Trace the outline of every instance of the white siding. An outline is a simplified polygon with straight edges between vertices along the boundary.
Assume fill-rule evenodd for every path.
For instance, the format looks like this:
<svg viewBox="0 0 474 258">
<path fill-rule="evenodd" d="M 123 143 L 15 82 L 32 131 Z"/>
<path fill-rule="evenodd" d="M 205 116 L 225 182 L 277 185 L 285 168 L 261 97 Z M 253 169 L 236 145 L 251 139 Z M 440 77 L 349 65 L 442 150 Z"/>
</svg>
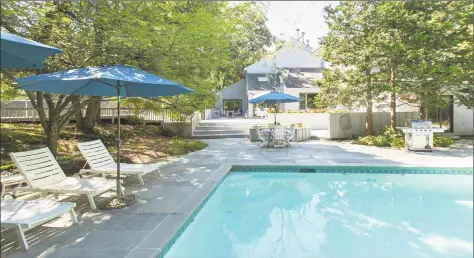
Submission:
<svg viewBox="0 0 474 258">
<path fill-rule="evenodd" d="M 456 135 L 472 135 L 474 134 L 473 123 L 473 118 L 474 114 L 473 109 L 468 109 L 467 107 L 454 104 L 453 109 L 453 134 Z"/>
<path fill-rule="evenodd" d="M 223 100 L 226 99 L 238 99 L 242 100 L 242 111 L 243 113 L 247 112 L 247 102 L 246 85 L 246 81 L 247 80 L 243 79 L 225 88 L 221 91 L 217 92 L 220 97 L 218 101 L 217 100 L 216 108 L 221 109 L 223 108 Z"/>
</svg>

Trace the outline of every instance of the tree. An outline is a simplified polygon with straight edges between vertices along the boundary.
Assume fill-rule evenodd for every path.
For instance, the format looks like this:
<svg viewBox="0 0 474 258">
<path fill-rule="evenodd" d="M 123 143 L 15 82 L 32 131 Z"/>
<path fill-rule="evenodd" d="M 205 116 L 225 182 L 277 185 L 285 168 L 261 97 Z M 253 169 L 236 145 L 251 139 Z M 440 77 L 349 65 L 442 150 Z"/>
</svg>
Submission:
<svg viewBox="0 0 474 258">
<path fill-rule="evenodd" d="M 142 53 L 144 61 L 139 65 L 143 68 L 179 82 L 200 91 L 194 93 L 176 97 L 156 98 L 152 100 L 138 99 L 127 101 L 137 110 L 147 108 L 158 112 L 165 111 L 177 114 L 179 119 L 189 119 L 195 111 L 201 111 L 215 105 L 216 101 L 215 91 L 240 78 L 244 67 L 259 59 L 265 53 L 264 46 L 271 44 L 272 37 L 265 25 L 265 20 L 253 4 L 247 3 L 240 3 L 230 6 L 224 2 L 168 2 L 164 3 L 148 2 L 140 6 L 137 10 L 139 14 L 129 18 L 145 17 L 144 21 L 147 26 L 154 25 L 153 30 L 146 35 L 130 35 L 141 30 L 126 28 L 121 32 L 139 40 L 137 44 L 151 46 Z"/>
<path fill-rule="evenodd" d="M 325 22 L 328 24 L 329 32 L 321 41 L 322 50 L 322 58 L 330 63 L 334 67 L 324 70 L 321 90 L 322 98 L 325 102 L 336 104 L 342 104 L 348 106 L 362 106 L 366 108 L 366 135 L 373 135 L 373 125 L 372 110 L 373 104 L 384 90 L 386 85 L 382 84 L 380 79 L 374 80 L 378 75 L 373 74 L 373 69 L 377 64 L 377 56 L 374 56 L 375 50 L 375 46 L 378 40 L 378 25 L 373 21 L 376 15 L 377 1 L 367 1 L 365 2 L 342 2 L 338 5 L 334 7 L 328 6 L 324 8 L 325 16 Z"/>
<path fill-rule="evenodd" d="M 420 2 L 404 2 L 403 7 L 408 14 L 407 23 L 411 24 L 410 37 L 405 44 L 408 53 L 407 68 L 401 75 L 402 91 L 412 96 L 415 101 L 421 104 L 421 117 L 427 120 L 428 110 L 446 107 L 450 102 L 446 100 L 445 95 L 456 95 L 468 106 L 473 101 L 471 90 L 469 95 L 469 85 L 472 85 L 472 74 L 473 70 L 472 63 L 473 58 L 472 51 L 472 33 L 473 9 L 472 2 L 449 1 L 432 3 Z"/>
<path fill-rule="evenodd" d="M 44 43 L 58 47 L 64 50 L 64 54 L 55 56 L 48 59 L 42 72 L 47 72 L 95 65 L 115 63 L 127 63 L 136 64 L 136 60 L 139 56 L 134 49 L 130 49 L 114 37 L 116 27 L 124 27 L 128 21 L 121 18 L 121 13 L 130 13 L 139 3 L 128 5 L 107 1 L 61 2 L 26 2 L 2 1 L 2 27 L 10 32 Z M 59 132 L 68 124 L 72 117 L 89 104 L 97 103 L 100 98 L 94 98 L 48 94 L 40 92 L 27 92 L 27 95 L 38 112 L 41 124 L 47 136 L 47 143 L 53 154 L 56 155 Z M 91 131 L 93 123 L 85 122 L 86 131 Z M 85 118 L 95 117 L 92 109 Z M 15 74 L 13 77 L 19 77 L 25 74 Z"/>
<path fill-rule="evenodd" d="M 455 95 L 461 102 L 468 106 L 472 106 L 473 99 L 472 86 L 472 34 L 473 7 L 471 2 L 454 1 L 442 2 L 431 2 L 411 1 L 405 2 L 383 1 L 373 1 L 362 3 L 344 4 L 328 10 L 336 11 L 332 13 L 328 12 L 327 21 L 331 23 L 330 32 L 322 41 L 334 40 L 334 35 L 343 39 L 335 44 L 326 43 L 323 56 L 336 60 L 334 64 L 339 65 L 341 69 L 349 67 L 351 73 L 356 68 L 366 73 L 370 67 L 377 68 L 377 74 L 372 79 L 372 86 L 378 85 L 377 94 L 388 95 L 390 104 L 391 116 L 391 126 L 394 130 L 396 126 L 396 118 L 397 102 L 420 106 L 421 116 L 426 119 L 429 110 L 444 107 L 449 103 L 444 95 Z M 358 45 L 358 37 L 364 32 L 377 36 Z M 359 65 L 365 61 L 361 58 L 369 58 L 371 64 L 364 69 Z M 344 39 L 360 47 L 353 49 Z M 343 56 L 339 61 L 334 56 Z M 352 5 L 360 7 L 352 8 L 347 7 Z"/>
</svg>

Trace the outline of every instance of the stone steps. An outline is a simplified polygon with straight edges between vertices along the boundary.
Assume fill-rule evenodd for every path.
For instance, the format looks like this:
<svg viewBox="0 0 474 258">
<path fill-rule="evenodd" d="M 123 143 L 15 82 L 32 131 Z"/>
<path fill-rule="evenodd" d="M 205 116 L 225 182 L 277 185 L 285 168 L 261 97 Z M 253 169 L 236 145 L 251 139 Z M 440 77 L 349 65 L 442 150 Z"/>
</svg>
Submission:
<svg viewBox="0 0 474 258">
<path fill-rule="evenodd" d="M 248 137 L 249 129 L 256 125 L 268 125 L 261 121 L 255 121 L 243 119 L 236 119 L 234 120 L 230 119 L 228 120 L 207 120 L 201 121 L 195 129 L 193 133 L 193 138 L 202 139 L 207 139 L 230 138 L 243 138 Z"/>
</svg>

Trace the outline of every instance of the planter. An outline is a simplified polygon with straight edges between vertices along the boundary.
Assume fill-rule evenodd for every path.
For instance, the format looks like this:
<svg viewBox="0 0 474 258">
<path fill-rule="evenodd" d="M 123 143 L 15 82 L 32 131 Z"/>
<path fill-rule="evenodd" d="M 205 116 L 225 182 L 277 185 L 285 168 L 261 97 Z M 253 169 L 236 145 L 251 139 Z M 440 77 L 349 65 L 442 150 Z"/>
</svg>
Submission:
<svg viewBox="0 0 474 258">
<path fill-rule="evenodd" d="M 250 128 L 249 131 L 249 137 L 251 142 L 256 142 L 260 141 L 258 137 L 257 130 L 256 128 Z"/>
<path fill-rule="evenodd" d="M 307 126 L 306 127 L 296 128 L 295 129 L 294 135 L 291 141 L 292 142 L 299 142 L 309 140 L 311 137 L 311 127 Z M 249 137 L 251 142 L 256 142 L 260 141 L 258 137 L 257 130 L 256 128 L 250 128 L 249 131 Z"/>
<path fill-rule="evenodd" d="M 292 142 L 298 142 L 305 141 L 311 139 L 311 127 L 307 126 L 303 126 L 305 127 L 295 128 L 295 130 L 294 135 L 291 141 Z"/>
</svg>

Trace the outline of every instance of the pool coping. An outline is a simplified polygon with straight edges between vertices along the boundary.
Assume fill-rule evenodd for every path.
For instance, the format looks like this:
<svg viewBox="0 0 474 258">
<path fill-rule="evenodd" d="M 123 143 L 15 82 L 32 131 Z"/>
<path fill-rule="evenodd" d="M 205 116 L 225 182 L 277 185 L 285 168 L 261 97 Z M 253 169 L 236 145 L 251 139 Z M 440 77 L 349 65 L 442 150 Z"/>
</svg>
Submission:
<svg viewBox="0 0 474 258">
<path fill-rule="evenodd" d="M 157 257 L 163 258 L 177 240 L 197 215 L 225 179 L 230 173 L 238 170 L 240 172 L 271 172 L 308 173 L 327 173 L 350 174 L 362 174 L 366 173 L 375 174 L 400 174 L 401 169 L 404 173 L 403 174 L 438 174 L 461 175 L 473 175 L 473 167 L 416 167 L 408 165 L 390 166 L 385 166 L 382 164 L 354 164 L 308 165 L 297 165 L 287 164 L 269 165 L 231 164 L 223 163 L 194 191 L 173 211 L 173 214 L 185 213 L 187 216 L 182 218 L 178 223 L 175 223 L 176 227 L 172 231 L 164 232 L 168 234 L 162 244 L 157 250 L 158 252 Z M 167 217 L 161 224 L 166 224 Z M 161 231 L 159 225 L 155 230 Z M 320 168 L 316 171 L 311 169 Z M 381 173 L 380 169 L 384 170 Z"/>
</svg>

